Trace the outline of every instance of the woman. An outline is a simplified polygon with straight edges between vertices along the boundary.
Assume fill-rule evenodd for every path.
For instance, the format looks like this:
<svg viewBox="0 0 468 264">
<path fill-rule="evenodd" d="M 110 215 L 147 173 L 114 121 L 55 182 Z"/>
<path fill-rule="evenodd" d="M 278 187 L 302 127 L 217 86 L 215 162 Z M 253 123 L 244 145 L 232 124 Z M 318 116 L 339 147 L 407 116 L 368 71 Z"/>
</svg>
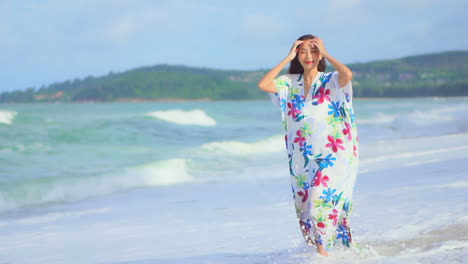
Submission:
<svg viewBox="0 0 468 264">
<path fill-rule="evenodd" d="M 327 51 L 321 39 L 312 35 L 306 35 L 299 38 L 293 45 L 287 57 L 265 75 L 258 85 L 261 90 L 269 92 L 274 103 L 281 106 L 293 193 L 297 215 L 304 238 L 309 245 L 315 245 L 319 254 L 328 256 L 328 252 L 339 240 L 347 247 L 355 246 L 352 236 L 348 218 L 351 211 L 351 203 L 358 163 L 358 140 L 352 105 L 352 73 L 350 69 L 331 56 Z M 326 59 L 337 71 L 329 73 L 324 73 L 326 66 Z M 288 74 L 277 77 L 280 72 L 290 62 Z"/>
</svg>

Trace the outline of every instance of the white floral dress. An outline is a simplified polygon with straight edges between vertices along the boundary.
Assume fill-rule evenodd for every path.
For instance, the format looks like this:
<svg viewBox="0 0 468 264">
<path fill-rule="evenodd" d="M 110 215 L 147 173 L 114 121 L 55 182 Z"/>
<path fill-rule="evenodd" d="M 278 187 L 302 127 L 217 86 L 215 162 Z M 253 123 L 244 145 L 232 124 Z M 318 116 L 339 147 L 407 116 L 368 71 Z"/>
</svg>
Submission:
<svg viewBox="0 0 468 264">
<path fill-rule="evenodd" d="M 338 80 L 338 72 L 325 73 L 319 72 L 315 78 L 306 98 L 304 94 L 304 83 L 302 74 L 285 74 L 275 79 L 277 93 L 271 95 L 273 102 L 281 108 L 282 116 L 285 132 L 285 141 L 288 154 L 292 188 L 297 216 L 301 225 L 303 234 L 308 243 L 324 245 L 327 251 L 331 250 L 337 241 L 341 240 L 342 244 L 348 247 L 353 246 L 353 241 L 349 218 L 352 207 L 352 195 L 357 175 L 358 161 L 358 139 L 352 104 L 352 86 L 351 81 L 344 87 L 340 88 Z"/>
</svg>

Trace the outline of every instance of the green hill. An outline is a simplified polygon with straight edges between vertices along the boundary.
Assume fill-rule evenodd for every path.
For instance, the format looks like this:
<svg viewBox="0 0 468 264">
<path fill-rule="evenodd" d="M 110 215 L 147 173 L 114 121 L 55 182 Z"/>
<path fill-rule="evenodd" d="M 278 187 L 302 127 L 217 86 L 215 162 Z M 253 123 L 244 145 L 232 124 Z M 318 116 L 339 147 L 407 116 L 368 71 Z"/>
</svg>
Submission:
<svg viewBox="0 0 468 264">
<path fill-rule="evenodd" d="M 237 71 L 165 65 L 146 66 L 119 73 L 112 73 L 99 77 L 90 76 L 82 79 L 69 80 L 37 88 L 31 88 L 21 91 L 5 92 L 0 95 L 0 102 L 44 102 L 59 101 L 64 102 L 97 101 L 159 100 L 215 100 L 262 99 L 266 98 L 265 93 L 259 90 L 256 84 L 268 70 L 248 71 Z M 468 96 L 468 51 L 451 51 L 442 53 L 414 56 L 391 60 L 385 60 L 363 63 L 348 64 L 354 74 L 353 82 L 354 96 L 359 97 L 396 97 L 419 96 Z M 327 71 L 334 70 L 328 65 Z"/>
<path fill-rule="evenodd" d="M 452 51 L 442 53 L 414 56 L 393 60 L 378 61 L 367 63 L 359 63 L 349 65 L 353 72 L 353 87 L 356 96 L 374 97 L 379 96 L 399 97 L 414 96 L 468 96 L 468 51 Z"/>
</svg>

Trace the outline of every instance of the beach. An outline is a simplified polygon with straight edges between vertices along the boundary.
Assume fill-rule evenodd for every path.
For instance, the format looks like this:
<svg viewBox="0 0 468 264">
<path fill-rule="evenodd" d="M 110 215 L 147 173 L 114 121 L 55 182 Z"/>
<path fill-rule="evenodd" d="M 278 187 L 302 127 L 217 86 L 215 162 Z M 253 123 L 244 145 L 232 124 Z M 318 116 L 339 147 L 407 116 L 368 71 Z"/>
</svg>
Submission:
<svg viewBox="0 0 468 264">
<path fill-rule="evenodd" d="M 269 101 L 134 102 L 71 104 L 22 104 L 0 105 L 0 217 L 0 263 L 129 263 L 134 264 L 169 263 L 468 263 L 468 203 L 465 198 L 468 187 L 468 97 L 438 98 L 354 99 L 354 105 L 359 137 L 360 162 L 350 221 L 355 241 L 361 248 L 356 251 L 337 245 L 326 259 L 306 246 L 297 222 L 290 186 L 290 179 L 279 110 Z"/>
</svg>

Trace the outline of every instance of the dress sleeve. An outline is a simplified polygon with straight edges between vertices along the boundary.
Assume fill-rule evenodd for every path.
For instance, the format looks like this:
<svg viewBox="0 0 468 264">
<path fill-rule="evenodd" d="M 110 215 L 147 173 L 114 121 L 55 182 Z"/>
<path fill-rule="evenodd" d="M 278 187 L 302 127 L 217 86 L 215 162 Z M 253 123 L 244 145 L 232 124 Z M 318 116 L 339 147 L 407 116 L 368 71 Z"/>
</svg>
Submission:
<svg viewBox="0 0 468 264">
<path fill-rule="evenodd" d="M 287 97 L 291 86 L 291 82 L 290 78 L 286 75 L 282 75 L 278 77 L 274 80 L 274 81 L 277 91 L 276 93 L 269 93 L 273 103 L 283 109 L 285 109 L 287 101 Z"/>
<path fill-rule="evenodd" d="M 343 96 L 343 99 L 347 100 L 345 101 L 347 102 L 351 102 L 353 94 L 352 87 L 352 82 L 350 81 L 343 87 L 340 86 L 338 78 L 339 78 L 339 72 L 335 71 L 331 73 L 331 76 L 329 86 L 330 88 L 332 93 L 338 96 Z"/>
</svg>

